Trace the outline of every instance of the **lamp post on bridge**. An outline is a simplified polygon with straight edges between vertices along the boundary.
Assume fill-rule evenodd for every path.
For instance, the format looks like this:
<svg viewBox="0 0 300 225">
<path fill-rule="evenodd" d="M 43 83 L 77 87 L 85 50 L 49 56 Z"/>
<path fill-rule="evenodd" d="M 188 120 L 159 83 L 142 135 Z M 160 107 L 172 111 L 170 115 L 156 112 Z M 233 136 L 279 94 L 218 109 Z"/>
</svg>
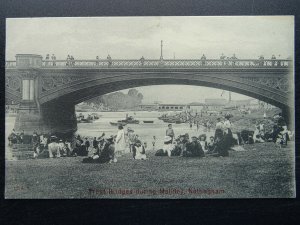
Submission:
<svg viewBox="0 0 300 225">
<path fill-rule="evenodd" d="M 163 58 L 163 40 L 161 40 L 161 50 L 160 61 L 159 65 L 161 66 L 164 65 Z"/>
</svg>

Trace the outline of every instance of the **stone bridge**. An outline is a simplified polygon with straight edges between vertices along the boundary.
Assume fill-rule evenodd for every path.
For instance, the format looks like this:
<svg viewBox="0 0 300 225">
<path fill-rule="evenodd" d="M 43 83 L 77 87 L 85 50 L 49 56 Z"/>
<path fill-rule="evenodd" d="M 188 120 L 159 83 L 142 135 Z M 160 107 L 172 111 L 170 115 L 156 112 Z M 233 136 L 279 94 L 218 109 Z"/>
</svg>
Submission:
<svg viewBox="0 0 300 225">
<path fill-rule="evenodd" d="M 6 98 L 20 103 L 19 113 L 16 120 L 15 129 L 31 132 L 35 129 L 41 132 L 60 132 L 65 133 L 77 130 L 75 111 L 75 105 L 85 100 L 111 92 L 133 87 L 164 84 L 178 84 L 203 86 L 217 88 L 231 91 L 249 96 L 277 106 L 289 115 L 293 114 L 294 104 L 293 66 L 291 60 L 265 59 L 261 60 L 255 59 L 231 59 L 227 60 L 213 59 L 195 59 L 169 60 L 165 59 L 155 60 L 110 60 L 47 60 L 43 60 L 42 56 L 27 54 L 18 54 L 15 61 L 6 61 Z M 165 93 L 169 96 L 173 93 Z"/>
</svg>

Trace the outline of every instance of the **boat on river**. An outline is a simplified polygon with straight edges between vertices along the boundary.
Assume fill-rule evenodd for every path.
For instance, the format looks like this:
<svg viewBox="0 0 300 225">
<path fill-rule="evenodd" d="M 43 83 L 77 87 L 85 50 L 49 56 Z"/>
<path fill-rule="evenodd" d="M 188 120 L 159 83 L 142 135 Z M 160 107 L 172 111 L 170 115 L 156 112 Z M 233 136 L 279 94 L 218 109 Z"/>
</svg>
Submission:
<svg viewBox="0 0 300 225">
<path fill-rule="evenodd" d="M 99 119 L 101 115 L 99 115 L 96 113 L 92 113 L 91 115 L 95 121 L 96 120 Z"/>
<path fill-rule="evenodd" d="M 109 123 L 113 126 L 119 126 L 120 125 L 125 126 L 128 124 L 124 122 L 111 122 Z"/>
<path fill-rule="evenodd" d="M 152 120 L 144 120 L 143 123 L 154 123 L 154 121 Z"/>
<path fill-rule="evenodd" d="M 92 119 L 86 118 L 87 119 L 83 118 L 78 122 L 81 123 L 91 123 L 94 121 Z"/>
<path fill-rule="evenodd" d="M 126 114 L 126 119 L 124 120 L 118 120 L 118 122 L 126 123 L 127 124 L 139 124 L 140 121 L 138 120 L 136 120 L 131 116 L 128 117 Z"/>
<path fill-rule="evenodd" d="M 86 116 L 88 117 L 86 119 L 82 113 L 80 113 L 80 114 L 77 118 L 77 123 L 92 123 L 94 119 L 94 117 L 90 115 Z"/>
</svg>

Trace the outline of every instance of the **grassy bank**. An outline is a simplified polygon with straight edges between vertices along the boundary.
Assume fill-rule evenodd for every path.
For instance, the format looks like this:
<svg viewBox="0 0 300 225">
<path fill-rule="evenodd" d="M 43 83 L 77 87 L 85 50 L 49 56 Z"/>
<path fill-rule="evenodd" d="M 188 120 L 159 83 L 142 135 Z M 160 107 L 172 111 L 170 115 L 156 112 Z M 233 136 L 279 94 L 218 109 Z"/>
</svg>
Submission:
<svg viewBox="0 0 300 225">
<path fill-rule="evenodd" d="M 273 143 L 265 143 L 245 146 L 246 151 L 238 152 L 231 151 L 229 157 L 223 158 L 208 157 L 204 158 L 155 157 L 153 153 L 149 153 L 149 159 L 145 161 L 134 161 L 129 154 L 120 158 L 117 164 L 81 164 L 82 157 L 70 158 L 6 161 L 6 183 L 5 194 L 6 198 L 153 198 L 228 198 L 293 197 L 294 189 L 293 177 L 294 163 L 293 143 L 291 141 L 289 147 L 282 149 L 276 148 Z"/>
</svg>

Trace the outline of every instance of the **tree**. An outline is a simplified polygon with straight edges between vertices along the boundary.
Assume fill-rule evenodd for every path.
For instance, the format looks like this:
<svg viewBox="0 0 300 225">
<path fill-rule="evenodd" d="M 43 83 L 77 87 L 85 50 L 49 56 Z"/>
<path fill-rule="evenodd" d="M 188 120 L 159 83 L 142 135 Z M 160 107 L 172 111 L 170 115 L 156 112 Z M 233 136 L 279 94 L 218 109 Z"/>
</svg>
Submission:
<svg viewBox="0 0 300 225">
<path fill-rule="evenodd" d="M 116 92 L 96 97 L 92 99 L 86 101 L 86 103 L 90 104 L 92 103 L 99 106 L 102 105 L 106 107 L 112 108 L 115 109 L 133 109 L 139 105 L 142 101 L 143 97 L 142 93 L 140 93 L 135 89 L 130 89 L 126 95 L 122 92 Z"/>
<path fill-rule="evenodd" d="M 131 89 L 128 91 L 128 95 L 132 97 L 137 96 L 138 95 L 138 91 L 135 89 Z"/>
<path fill-rule="evenodd" d="M 143 98 L 143 94 L 142 93 L 138 93 L 138 95 L 137 96 L 139 100 L 142 100 Z"/>
</svg>

